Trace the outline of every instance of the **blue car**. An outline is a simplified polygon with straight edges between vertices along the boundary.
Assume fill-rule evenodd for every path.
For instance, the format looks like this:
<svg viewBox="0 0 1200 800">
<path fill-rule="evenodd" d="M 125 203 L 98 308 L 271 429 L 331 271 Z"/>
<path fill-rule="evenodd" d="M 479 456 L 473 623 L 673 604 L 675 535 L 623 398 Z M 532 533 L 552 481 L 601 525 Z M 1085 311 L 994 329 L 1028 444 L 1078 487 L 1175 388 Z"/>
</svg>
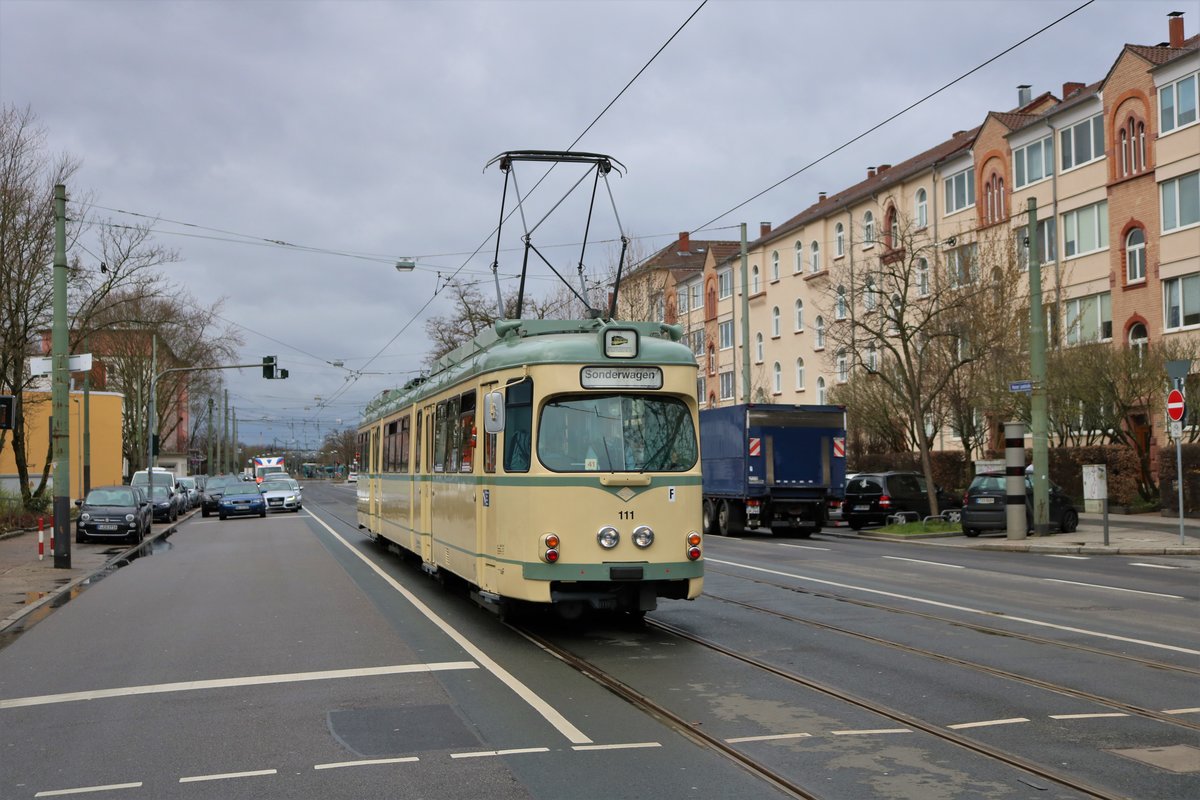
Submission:
<svg viewBox="0 0 1200 800">
<path fill-rule="evenodd" d="M 261 517 L 267 517 L 267 507 L 266 502 L 259 490 L 257 484 L 251 483 L 240 486 L 235 484 L 227 487 L 218 502 L 218 512 L 220 520 L 226 520 L 229 516 L 240 515 L 257 515 Z"/>
</svg>

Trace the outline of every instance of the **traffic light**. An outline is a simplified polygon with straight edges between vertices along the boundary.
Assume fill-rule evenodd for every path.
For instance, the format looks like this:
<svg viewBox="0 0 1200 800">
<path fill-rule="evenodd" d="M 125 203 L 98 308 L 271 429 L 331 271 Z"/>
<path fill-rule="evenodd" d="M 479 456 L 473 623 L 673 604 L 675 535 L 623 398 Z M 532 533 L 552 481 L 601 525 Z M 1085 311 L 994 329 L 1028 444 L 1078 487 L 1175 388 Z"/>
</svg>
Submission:
<svg viewBox="0 0 1200 800">
<path fill-rule="evenodd" d="M 287 379 L 289 374 L 287 369 L 281 369 L 283 368 L 277 370 L 277 374 L 276 377 L 280 379 Z"/>
<path fill-rule="evenodd" d="M 0 395 L 0 430 L 11 430 L 14 423 L 15 415 L 15 405 L 16 401 L 15 396 L 9 395 Z"/>
<path fill-rule="evenodd" d="M 262 360 L 263 379 L 275 379 L 275 374 L 276 356 L 265 356 Z"/>
</svg>

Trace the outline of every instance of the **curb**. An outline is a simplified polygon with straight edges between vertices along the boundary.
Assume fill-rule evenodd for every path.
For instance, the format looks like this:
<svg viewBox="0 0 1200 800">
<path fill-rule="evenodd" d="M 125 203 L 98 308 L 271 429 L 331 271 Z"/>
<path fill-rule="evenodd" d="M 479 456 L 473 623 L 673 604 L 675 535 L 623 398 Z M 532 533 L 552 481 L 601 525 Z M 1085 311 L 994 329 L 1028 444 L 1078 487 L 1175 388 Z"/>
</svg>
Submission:
<svg viewBox="0 0 1200 800">
<path fill-rule="evenodd" d="M 897 536 L 869 532 L 857 533 L 826 529 L 820 534 L 840 538 L 872 541 L 907 542 L 919 545 L 948 547 L 952 546 L 967 549 L 1004 552 L 1024 552 L 1053 555 L 1165 555 L 1200 556 L 1200 545 L 1132 546 L 1089 544 L 1057 544 L 1030 542 L 1010 542 L 1006 540 L 959 545 L 950 545 L 929 539 L 950 538 L 957 534 L 924 534 L 916 536 Z"/>
</svg>

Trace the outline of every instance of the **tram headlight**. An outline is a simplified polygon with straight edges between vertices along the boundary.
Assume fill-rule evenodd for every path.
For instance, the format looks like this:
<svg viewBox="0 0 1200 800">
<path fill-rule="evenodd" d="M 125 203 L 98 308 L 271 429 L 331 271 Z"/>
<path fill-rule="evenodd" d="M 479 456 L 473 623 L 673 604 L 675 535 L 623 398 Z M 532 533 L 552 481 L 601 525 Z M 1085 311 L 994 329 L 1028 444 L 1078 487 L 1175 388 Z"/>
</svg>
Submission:
<svg viewBox="0 0 1200 800">
<path fill-rule="evenodd" d="M 700 545 L 702 538 L 699 532 L 693 531 L 688 534 L 687 541 L 687 557 L 691 560 L 696 560 L 700 558 L 702 553 Z"/>
<path fill-rule="evenodd" d="M 648 526 L 639 526 L 633 531 L 632 538 L 635 545 L 640 548 L 647 548 L 653 544 L 654 538 L 654 531 Z"/>
<path fill-rule="evenodd" d="M 560 540 L 556 533 L 547 533 L 541 537 L 542 552 L 541 553 L 541 559 L 548 563 L 556 563 L 559 559 L 560 554 L 559 552 Z"/>
<path fill-rule="evenodd" d="M 604 526 L 597 534 L 597 541 L 604 549 L 611 549 L 617 546 L 619 542 L 620 536 L 619 532 L 612 526 Z"/>
</svg>

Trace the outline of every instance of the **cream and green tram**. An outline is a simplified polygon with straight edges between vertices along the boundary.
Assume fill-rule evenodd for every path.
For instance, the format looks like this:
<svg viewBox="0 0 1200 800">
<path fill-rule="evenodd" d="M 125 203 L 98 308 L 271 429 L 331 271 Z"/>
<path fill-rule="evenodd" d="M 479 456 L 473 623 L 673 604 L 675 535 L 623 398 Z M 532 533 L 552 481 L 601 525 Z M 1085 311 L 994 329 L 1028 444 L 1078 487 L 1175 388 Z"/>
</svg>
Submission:
<svg viewBox="0 0 1200 800">
<path fill-rule="evenodd" d="M 694 354 L 679 342 L 679 328 L 657 324 L 596 321 L 506 320 L 441 360 L 431 376 L 380 396 L 366 409 L 359 433 L 361 460 L 357 507 L 358 524 L 371 535 L 418 555 L 427 571 L 452 573 L 467 582 L 478 602 L 501 609 L 518 603 L 553 604 L 563 616 L 574 616 L 588 608 L 639 613 L 654 609 L 658 598 L 695 599 L 702 591 L 701 488 Z"/>
</svg>

